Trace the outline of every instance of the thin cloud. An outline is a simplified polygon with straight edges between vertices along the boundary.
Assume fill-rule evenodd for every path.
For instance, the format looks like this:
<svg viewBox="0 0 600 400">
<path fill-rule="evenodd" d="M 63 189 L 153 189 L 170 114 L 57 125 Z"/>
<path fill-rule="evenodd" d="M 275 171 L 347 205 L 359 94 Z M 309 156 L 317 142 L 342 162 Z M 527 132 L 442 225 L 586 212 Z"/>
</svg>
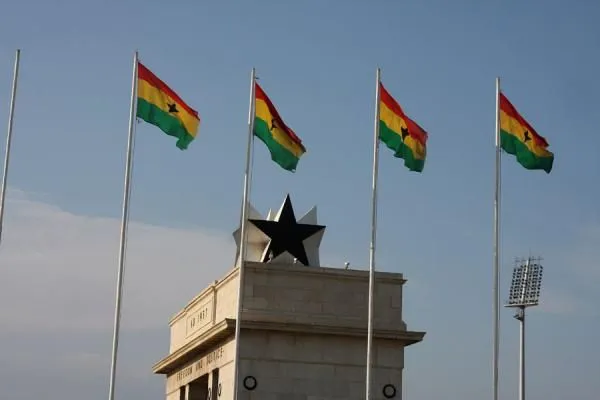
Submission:
<svg viewBox="0 0 600 400">
<path fill-rule="evenodd" d="M 0 312 L 4 332 L 59 331 L 110 331 L 112 327 L 120 224 L 117 218 L 102 218 L 74 214 L 52 205 L 37 201 L 21 191 L 10 191 L 7 203 L 7 211 L 0 253 L 0 300 L 3 305 Z M 221 277 L 231 266 L 235 249 L 231 234 L 198 229 L 184 230 L 131 222 L 129 232 L 123 303 L 123 328 L 130 329 L 165 327 L 170 317 L 210 282 Z"/>
</svg>

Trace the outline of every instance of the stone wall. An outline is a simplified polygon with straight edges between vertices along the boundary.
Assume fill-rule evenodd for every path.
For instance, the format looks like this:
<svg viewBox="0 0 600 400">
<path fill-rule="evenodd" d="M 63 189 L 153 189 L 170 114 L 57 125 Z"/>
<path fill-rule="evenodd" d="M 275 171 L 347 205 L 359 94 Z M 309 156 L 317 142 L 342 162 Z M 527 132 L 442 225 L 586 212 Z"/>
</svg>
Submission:
<svg viewBox="0 0 600 400">
<path fill-rule="evenodd" d="M 347 270 L 330 268 L 294 267 L 286 265 L 249 263 L 245 269 L 244 288 L 243 319 L 332 325 L 362 328 L 367 326 L 368 306 L 368 271 Z M 374 300 L 374 329 L 406 330 L 406 325 L 402 319 L 402 286 L 405 281 L 401 274 L 377 273 Z"/>
<path fill-rule="evenodd" d="M 357 400 L 365 398 L 365 378 L 366 342 L 364 338 L 281 333 L 253 331 L 245 332 L 241 344 L 241 362 L 240 367 L 241 379 L 249 375 L 256 379 L 256 389 L 250 391 L 241 387 L 239 400 L 277 400 L 282 399 L 301 400 L 334 399 Z M 397 394 L 394 400 L 401 399 L 403 356 L 403 347 L 389 340 L 376 340 L 374 344 L 372 378 L 373 399 L 385 399 L 382 394 L 383 385 L 390 384 L 396 386 Z"/>
</svg>

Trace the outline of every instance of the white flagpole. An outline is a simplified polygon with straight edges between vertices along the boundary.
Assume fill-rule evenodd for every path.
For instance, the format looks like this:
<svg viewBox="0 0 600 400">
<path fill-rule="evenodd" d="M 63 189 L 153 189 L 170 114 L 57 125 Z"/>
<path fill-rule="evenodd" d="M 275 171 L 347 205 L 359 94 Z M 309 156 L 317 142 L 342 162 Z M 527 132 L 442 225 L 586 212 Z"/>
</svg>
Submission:
<svg viewBox="0 0 600 400">
<path fill-rule="evenodd" d="M 20 56 L 20 49 L 17 49 L 15 58 L 13 79 L 9 113 L 7 137 L 6 142 L 4 165 L 2 179 L 2 183 L 0 197 L 0 242 L 2 237 L 3 220 L 5 207 L 5 198 L 7 186 L 7 182 L 9 162 L 12 138 L 14 111 L 17 87 Z"/>
<path fill-rule="evenodd" d="M 131 173 L 133 165 L 134 132 L 135 112 L 135 108 L 137 93 L 138 51 L 134 52 L 132 79 L 131 102 L 129 121 L 129 131 L 128 135 L 123 202 L 118 265 L 116 294 L 114 320 L 114 326 L 110 375 L 109 392 L 109 400 L 114 400 L 115 384 L 118 344 L 119 339 L 123 281 L 124 273 L 127 233 L 129 214 L 129 208 Z"/>
<path fill-rule="evenodd" d="M 493 276 L 493 306 L 494 310 L 493 329 L 493 399 L 498 400 L 498 384 L 499 354 L 499 336 L 500 314 L 499 277 L 499 224 L 501 176 L 500 128 L 499 107 L 500 83 L 500 78 L 496 77 L 496 84 L 495 143 L 495 185 L 494 208 L 494 253 Z"/>
<path fill-rule="evenodd" d="M 378 175 L 379 153 L 379 128 L 380 106 L 380 68 L 377 68 L 376 75 L 376 98 L 375 109 L 373 153 L 372 197 L 372 211 L 371 234 L 369 270 L 368 312 L 367 352 L 366 373 L 366 400 L 371 400 L 371 379 L 373 335 L 373 326 L 374 300 L 375 262 L 376 238 L 377 210 L 377 187 Z"/>
<path fill-rule="evenodd" d="M 251 72 L 251 82 L 248 121 L 248 133 L 245 170 L 244 179 L 244 188 L 242 210 L 242 216 L 240 234 L 239 270 L 238 277 L 239 278 L 238 299 L 235 332 L 235 349 L 234 372 L 234 399 L 238 400 L 239 376 L 241 320 L 244 283 L 244 265 L 246 257 L 246 253 L 248 206 L 250 187 L 250 175 L 252 144 L 255 114 L 255 90 L 256 74 L 254 67 Z"/>
</svg>

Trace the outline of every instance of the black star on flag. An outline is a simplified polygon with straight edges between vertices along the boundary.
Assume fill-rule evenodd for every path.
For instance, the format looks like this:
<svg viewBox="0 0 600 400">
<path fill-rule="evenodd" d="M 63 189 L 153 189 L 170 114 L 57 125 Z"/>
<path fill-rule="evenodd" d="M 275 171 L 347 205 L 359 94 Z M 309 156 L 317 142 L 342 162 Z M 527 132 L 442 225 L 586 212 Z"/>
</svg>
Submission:
<svg viewBox="0 0 600 400">
<path fill-rule="evenodd" d="M 406 127 L 402 127 L 401 130 L 401 135 L 403 142 L 408 135 L 409 135 L 409 131 Z"/>
<path fill-rule="evenodd" d="M 168 102 L 168 112 L 171 113 L 178 113 L 179 111 L 177 110 L 176 103 L 169 104 Z"/>
<path fill-rule="evenodd" d="M 526 142 L 531 140 L 530 135 L 529 137 L 529 133 L 530 132 L 526 131 L 524 133 L 524 143 L 526 143 Z"/>
<path fill-rule="evenodd" d="M 289 195 L 286 198 L 277 221 L 249 219 L 250 222 L 270 238 L 266 253 L 262 262 L 267 262 L 270 257 L 274 258 L 283 253 L 287 252 L 293 256 L 301 263 L 305 265 L 309 264 L 303 241 L 326 228 L 321 225 L 299 224 L 296 219 Z"/>
</svg>

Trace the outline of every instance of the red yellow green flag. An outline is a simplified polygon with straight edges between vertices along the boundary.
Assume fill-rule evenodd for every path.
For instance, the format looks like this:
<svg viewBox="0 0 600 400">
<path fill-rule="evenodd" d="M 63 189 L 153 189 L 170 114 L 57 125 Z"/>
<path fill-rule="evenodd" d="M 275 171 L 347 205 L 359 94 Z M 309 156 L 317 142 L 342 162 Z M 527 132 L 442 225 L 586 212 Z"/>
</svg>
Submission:
<svg viewBox="0 0 600 400">
<path fill-rule="evenodd" d="M 379 83 L 380 87 L 379 136 L 382 142 L 386 144 L 388 148 L 393 149 L 395 157 L 402 158 L 406 167 L 411 171 L 422 172 L 425 163 L 426 155 L 426 144 L 428 137 L 427 132 L 421 128 L 418 124 L 405 115 L 401 107 L 398 103 L 387 91 L 383 85 Z"/>
<path fill-rule="evenodd" d="M 255 106 L 254 133 L 260 140 L 264 142 L 271 154 L 271 159 L 287 171 L 295 171 L 300 157 L 307 151 L 301 141 L 291 128 L 286 125 L 271 101 L 261 87 L 255 82 Z"/>
<path fill-rule="evenodd" d="M 500 108 L 499 113 L 500 124 L 501 146 L 504 151 L 508 153 L 516 156 L 518 162 L 527 169 L 534 170 L 544 170 L 547 174 L 551 171 L 553 166 L 554 154 L 547 150 L 548 144 L 545 138 L 539 135 L 535 130 L 519 113 L 506 97 L 500 92 L 499 104 Z"/>
<path fill-rule="evenodd" d="M 178 139 L 176 145 L 180 149 L 184 151 L 197 135 L 200 119 L 198 112 L 189 106 L 171 89 L 161 80 L 142 64 L 138 62 L 137 105 L 137 117 L 160 128 L 163 132 Z"/>
</svg>

